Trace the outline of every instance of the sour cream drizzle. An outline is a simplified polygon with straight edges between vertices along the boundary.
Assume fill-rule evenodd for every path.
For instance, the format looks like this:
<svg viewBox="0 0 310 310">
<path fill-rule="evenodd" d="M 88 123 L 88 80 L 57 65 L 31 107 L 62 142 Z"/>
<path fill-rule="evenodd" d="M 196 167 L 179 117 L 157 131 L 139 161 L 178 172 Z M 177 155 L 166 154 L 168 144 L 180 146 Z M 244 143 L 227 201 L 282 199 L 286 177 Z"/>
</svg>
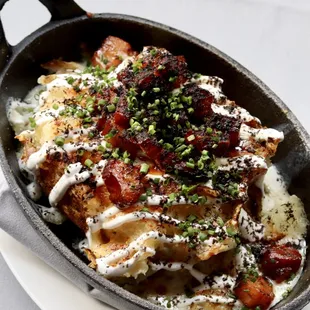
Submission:
<svg viewBox="0 0 310 310">
<path fill-rule="evenodd" d="M 48 154 L 71 152 L 81 149 L 88 151 L 93 151 L 97 149 L 101 145 L 105 147 L 107 146 L 106 141 L 100 138 L 100 141 L 92 142 L 91 143 L 85 142 L 70 142 L 65 144 L 61 147 L 56 145 L 53 141 L 45 142 L 40 149 L 36 152 L 30 155 L 26 163 L 26 167 L 31 171 L 32 171 L 38 168 L 40 164 L 41 164 L 45 161 Z M 87 129 L 75 130 L 65 135 L 68 138 L 72 138 L 72 139 L 87 135 L 93 128 L 89 128 Z"/>
<path fill-rule="evenodd" d="M 151 300 L 157 303 L 166 308 L 183 309 L 187 309 L 187 307 L 193 304 L 199 304 L 207 302 L 215 303 L 230 304 L 234 303 L 234 299 L 229 297 L 212 294 L 208 295 L 197 295 L 191 298 L 187 298 L 186 296 L 173 296 L 169 298 L 165 297 L 150 297 L 149 300 Z"/>
<path fill-rule="evenodd" d="M 250 140 L 250 138 L 252 138 L 257 141 L 268 141 L 268 139 L 273 139 L 281 141 L 285 138 L 283 132 L 280 132 L 275 129 L 271 128 L 263 128 L 259 129 L 250 127 L 245 124 L 241 124 L 240 133 L 240 139 L 245 140 Z"/>
<path fill-rule="evenodd" d="M 238 219 L 241 236 L 247 240 L 251 242 L 254 242 L 263 239 L 265 234 L 265 226 L 261 223 L 256 223 L 243 208 L 241 208 Z"/>
<path fill-rule="evenodd" d="M 216 166 L 217 164 L 219 170 L 225 171 L 234 170 L 245 170 L 250 168 L 254 168 L 267 169 L 267 165 L 266 160 L 262 157 L 255 155 L 243 155 L 243 156 L 228 158 L 216 158 Z"/>
<path fill-rule="evenodd" d="M 136 211 L 124 214 L 117 215 L 122 211 L 115 206 L 113 206 L 96 216 L 92 218 L 87 218 L 87 223 L 93 233 L 101 229 L 113 229 L 121 226 L 127 223 L 142 220 L 150 220 L 159 221 L 168 224 L 177 226 L 185 222 L 159 212 L 155 212 L 151 213 L 146 211 Z M 208 230 L 210 224 L 206 222 L 201 224 L 197 223 L 191 223 L 191 227 L 203 230 Z M 222 233 L 226 232 L 224 225 L 223 227 L 217 226 L 215 229 L 215 233 Z"/>
<path fill-rule="evenodd" d="M 166 270 L 172 271 L 176 271 L 184 269 L 188 270 L 192 276 L 202 283 L 206 276 L 205 274 L 199 271 L 193 267 L 194 265 L 181 262 L 166 263 L 166 262 L 155 263 L 149 262 L 149 265 L 154 271 L 158 271 L 163 269 Z"/>
<path fill-rule="evenodd" d="M 254 121 L 260 124 L 260 120 L 257 118 L 251 115 L 247 110 L 243 108 L 238 106 L 228 105 L 221 105 L 213 103 L 212 102 L 211 107 L 214 113 L 226 116 L 228 117 L 237 118 L 245 122 L 249 122 Z"/>
<path fill-rule="evenodd" d="M 80 163 L 70 164 L 66 169 L 66 171 L 62 177 L 58 181 L 51 191 L 49 195 L 49 202 L 52 207 L 56 207 L 58 203 L 63 197 L 69 188 L 70 186 L 84 182 L 84 181 L 94 174 L 96 178 L 101 178 L 101 174 L 102 173 L 98 173 L 99 170 L 103 170 L 106 164 L 107 160 L 101 160 L 98 164 L 97 163 L 91 171 L 87 170 L 82 171 L 85 167 Z M 98 184 L 102 185 L 102 178 Z"/>
<path fill-rule="evenodd" d="M 137 239 L 129 244 L 125 249 L 121 249 L 114 252 L 104 257 L 96 259 L 97 267 L 98 272 L 106 276 L 112 276 L 124 274 L 126 272 L 136 263 L 142 255 L 146 255 L 146 257 L 155 255 L 155 250 L 149 247 L 142 246 L 146 241 L 151 239 L 156 240 L 162 243 L 184 243 L 188 241 L 188 239 L 178 235 L 176 235 L 173 237 L 168 237 L 162 234 L 157 231 L 152 231 L 145 233 L 141 234 Z M 120 262 L 113 267 L 112 264 L 127 257 L 133 255 L 130 259 Z"/>
</svg>

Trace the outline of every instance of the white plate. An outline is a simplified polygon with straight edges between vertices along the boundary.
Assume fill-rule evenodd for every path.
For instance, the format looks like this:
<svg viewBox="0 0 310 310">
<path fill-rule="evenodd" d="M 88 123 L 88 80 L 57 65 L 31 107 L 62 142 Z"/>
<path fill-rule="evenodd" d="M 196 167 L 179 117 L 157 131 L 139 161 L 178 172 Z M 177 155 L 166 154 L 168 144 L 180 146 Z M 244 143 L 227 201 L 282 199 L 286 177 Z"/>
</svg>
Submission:
<svg viewBox="0 0 310 310">
<path fill-rule="evenodd" d="M 22 245 L 6 233 L 0 229 L 0 250 L 4 259 L 14 275 L 21 285 L 41 310 L 69 309 L 82 310 L 88 309 L 97 310 L 112 310 L 113 308 L 92 298 L 73 285 L 72 283 L 38 258 Z"/>
<path fill-rule="evenodd" d="M 27 248 L 22 245 L 2 230 L 0 228 L 0 251 L 4 259 L 14 275 L 24 289 L 38 306 L 43 310 L 67 309 L 82 310 L 88 309 L 95 310 L 113 310 L 114 308 L 92 298 L 76 287 L 68 280 L 30 252 Z M 310 310 L 310 305 L 307 305 L 303 310 Z"/>
</svg>

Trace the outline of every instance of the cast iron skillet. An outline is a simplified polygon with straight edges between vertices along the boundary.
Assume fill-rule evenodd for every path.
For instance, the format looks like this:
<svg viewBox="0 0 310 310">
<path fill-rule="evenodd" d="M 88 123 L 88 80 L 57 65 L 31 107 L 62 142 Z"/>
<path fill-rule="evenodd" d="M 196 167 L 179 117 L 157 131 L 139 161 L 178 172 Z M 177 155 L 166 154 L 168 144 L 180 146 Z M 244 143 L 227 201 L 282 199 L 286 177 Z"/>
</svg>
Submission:
<svg viewBox="0 0 310 310">
<path fill-rule="evenodd" d="M 105 279 L 93 270 L 75 253 L 69 247 L 78 232 L 69 222 L 62 227 L 55 227 L 44 222 L 37 213 L 32 202 L 28 200 L 23 180 L 18 168 L 15 151 L 14 135 L 7 120 L 5 105 L 9 96 L 22 98 L 36 83 L 37 78 L 43 73 L 40 64 L 52 59 L 62 57 L 66 60 L 79 59 L 80 43 L 85 42 L 95 50 L 107 35 L 119 36 L 132 44 L 135 49 L 140 50 L 145 44 L 165 47 L 175 54 L 184 54 L 192 71 L 218 76 L 224 79 L 224 91 L 229 97 L 261 119 L 264 125 L 278 128 L 285 132 L 285 140 L 280 145 L 274 161 L 290 186 L 289 190 L 304 200 L 307 213 L 310 213 L 310 163 L 309 136 L 296 118 L 281 100 L 265 85 L 256 77 L 235 61 L 215 48 L 189 35 L 164 25 L 136 17 L 114 14 L 104 14 L 86 15 L 84 11 L 71 0 L 40 0 L 48 9 L 52 16 L 51 21 L 27 37 L 16 46 L 12 47 L 6 42 L 3 30 L 0 23 L 0 64 L 2 71 L 0 78 L 0 137 L 1 141 L 0 158 L 2 169 L 17 200 L 33 227 L 44 236 L 45 243 L 50 244 L 74 266 L 78 275 L 82 277 L 89 285 L 102 291 L 110 304 L 119 309 L 161 309 L 126 291 Z M 308 253 L 304 273 L 294 290 L 286 300 L 277 305 L 274 309 L 296 310 L 301 309 L 308 303 L 310 296 L 310 288 L 308 284 L 310 273 L 310 262 Z M 0 0 L 1 10 L 7 0 Z"/>
</svg>

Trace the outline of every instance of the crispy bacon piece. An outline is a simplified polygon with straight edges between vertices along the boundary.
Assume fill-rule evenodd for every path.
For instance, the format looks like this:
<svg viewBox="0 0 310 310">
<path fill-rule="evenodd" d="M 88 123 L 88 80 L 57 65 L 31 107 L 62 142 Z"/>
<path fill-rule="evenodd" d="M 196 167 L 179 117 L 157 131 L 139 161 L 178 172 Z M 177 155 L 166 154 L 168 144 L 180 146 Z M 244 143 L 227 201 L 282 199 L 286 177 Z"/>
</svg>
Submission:
<svg viewBox="0 0 310 310">
<path fill-rule="evenodd" d="M 187 97 L 190 96 L 192 97 L 192 102 L 194 110 L 194 117 L 201 120 L 206 116 L 212 114 L 213 112 L 211 108 L 211 104 L 214 102 L 214 98 L 212 94 L 208 91 L 199 87 L 196 83 L 191 83 L 184 86 L 183 94 Z"/>
<path fill-rule="evenodd" d="M 107 139 L 112 145 L 114 147 L 119 148 L 123 151 L 126 151 L 130 153 L 132 158 L 134 158 L 136 157 L 139 150 L 139 148 L 135 140 L 124 130 L 116 133 L 115 136 L 109 139 Z"/>
<path fill-rule="evenodd" d="M 151 137 L 145 132 L 141 132 L 136 135 L 136 138 L 137 144 L 145 155 L 156 162 L 156 164 L 159 159 L 162 151 L 162 148 L 158 143 L 156 139 Z"/>
<path fill-rule="evenodd" d="M 102 69 L 108 69 L 112 66 L 117 67 L 122 61 L 125 57 L 136 55 L 136 52 L 132 50 L 131 45 L 127 42 L 117 37 L 112 36 L 108 36 L 103 42 L 101 47 L 95 52 L 92 58 L 92 65 L 95 66 L 99 65 Z"/>
<path fill-rule="evenodd" d="M 230 146 L 234 147 L 238 145 L 239 139 L 239 134 L 241 123 L 238 119 L 221 115 L 219 114 L 213 114 L 209 120 L 208 118 L 207 125 L 217 131 L 219 131 L 223 133 L 228 135 L 230 143 Z"/>
<path fill-rule="evenodd" d="M 116 104 L 116 111 L 113 113 L 105 113 L 103 109 L 101 117 L 97 122 L 97 129 L 102 132 L 103 136 L 107 134 L 113 129 L 119 132 L 129 127 L 130 115 L 127 107 L 128 105 L 126 98 L 126 91 L 121 87 L 116 90 L 112 89 L 104 90 L 102 94 L 98 94 L 97 99 L 98 103 L 103 98 L 106 102 Z"/>
<path fill-rule="evenodd" d="M 106 166 L 103 172 L 103 177 L 107 188 L 110 194 L 110 199 L 112 202 L 121 206 L 126 206 L 136 203 L 139 199 L 144 190 L 142 180 L 142 176 L 139 171 L 139 168 L 131 165 L 128 165 L 123 162 L 119 160 L 110 160 Z"/>
<path fill-rule="evenodd" d="M 238 145 L 239 139 L 239 132 L 241 123 L 236 119 L 220 115 L 213 114 L 206 122 L 206 127 L 208 127 L 212 130 L 209 132 L 205 130 L 198 130 L 196 131 L 190 130 L 186 133 L 185 138 L 187 143 L 195 146 L 195 148 L 201 152 L 203 150 L 207 150 L 217 155 L 222 156 L 231 149 Z M 195 139 L 187 139 L 194 134 Z"/>
<path fill-rule="evenodd" d="M 282 282 L 289 279 L 292 275 L 296 273 L 300 267 L 302 258 L 298 250 L 290 246 L 284 245 L 274 245 L 267 249 L 262 257 L 262 261 L 261 261 L 263 273 L 270 278 L 274 280 L 278 283 Z"/>
<path fill-rule="evenodd" d="M 239 282 L 237 286 L 235 287 L 234 292 L 238 299 L 247 307 L 251 309 L 255 309 L 257 307 L 262 310 L 267 310 L 274 298 L 273 288 L 271 283 L 265 278 L 261 276 L 255 279 L 250 276 L 249 278 L 243 279 Z"/>
<path fill-rule="evenodd" d="M 180 86 L 180 84 L 185 82 L 189 78 L 190 74 L 187 68 L 187 64 L 183 56 L 174 56 L 164 48 L 147 47 L 132 64 L 123 70 L 118 75 L 118 79 L 128 88 L 135 87 L 139 93 L 147 90 L 147 95 L 151 95 L 154 88 L 159 88 L 161 92 L 166 92 Z"/>
</svg>

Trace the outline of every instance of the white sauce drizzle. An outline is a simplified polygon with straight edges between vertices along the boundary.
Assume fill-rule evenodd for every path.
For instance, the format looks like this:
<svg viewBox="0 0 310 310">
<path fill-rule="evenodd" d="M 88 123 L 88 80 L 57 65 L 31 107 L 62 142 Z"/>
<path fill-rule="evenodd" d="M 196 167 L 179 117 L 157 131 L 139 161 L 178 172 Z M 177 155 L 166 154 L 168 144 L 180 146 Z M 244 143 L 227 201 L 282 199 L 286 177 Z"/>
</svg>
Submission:
<svg viewBox="0 0 310 310">
<path fill-rule="evenodd" d="M 179 309 L 188 309 L 187 307 L 193 304 L 199 304 L 207 302 L 216 303 L 229 304 L 234 303 L 234 299 L 229 297 L 217 295 L 213 294 L 213 295 L 209 294 L 211 295 L 197 295 L 191 298 L 187 298 L 186 296 L 173 296 L 169 298 L 160 296 L 161 297 L 149 297 L 148 299 L 154 301 L 152 302 L 158 303 L 166 308 Z"/>
<path fill-rule="evenodd" d="M 100 171 L 104 170 L 107 160 L 102 160 L 97 164 L 96 164 L 92 170 L 81 171 L 84 167 L 81 163 L 77 163 L 71 164 L 66 168 L 66 171 L 62 177 L 58 181 L 51 191 L 49 195 L 49 202 L 52 207 L 56 207 L 58 203 L 63 197 L 71 185 L 78 184 L 83 182 L 91 176 L 95 174 L 95 178 L 99 178 L 99 183 L 98 181 L 97 186 L 103 185 L 102 177 Z"/>
<path fill-rule="evenodd" d="M 66 220 L 66 216 L 62 214 L 59 210 L 53 207 L 46 207 L 41 205 L 37 205 L 38 210 L 42 216 L 42 218 L 48 222 L 58 225 L 60 225 Z"/>
<path fill-rule="evenodd" d="M 273 139 L 281 141 L 283 141 L 284 137 L 284 136 L 283 132 L 280 132 L 275 129 L 271 128 L 263 128 L 259 129 L 250 127 L 245 124 L 241 124 L 240 131 L 240 139 L 244 140 L 248 140 L 252 137 L 253 138 L 257 141 L 259 142 L 264 141 L 268 141 L 269 139 Z"/>
<path fill-rule="evenodd" d="M 192 276 L 202 283 L 203 281 L 206 276 L 205 274 L 199 271 L 193 267 L 193 264 L 189 264 L 181 262 L 177 262 L 169 263 L 163 262 L 155 263 L 149 262 L 149 266 L 150 266 L 152 270 L 156 271 L 163 270 L 161 269 L 172 271 L 176 271 L 184 269 L 188 270 Z"/>
<path fill-rule="evenodd" d="M 57 152 L 62 153 L 67 152 L 71 152 L 75 151 L 79 149 L 83 149 L 87 151 L 93 151 L 97 149 L 100 144 L 106 148 L 106 141 L 102 140 L 95 142 L 90 143 L 86 142 L 70 142 L 65 144 L 61 147 L 56 145 L 53 141 L 45 142 L 38 151 L 30 155 L 27 161 L 26 166 L 31 172 L 39 168 L 39 165 L 43 163 L 46 160 L 47 154 L 53 154 Z M 93 128 L 93 127 L 85 129 L 70 131 L 66 136 L 68 138 L 77 138 L 83 135 L 87 135 Z"/>
<path fill-rule="evenodd" d="M 223 82 L 223 80 L 221 78 L 213 76 L 207 76 L 201 75 L 200 77 L 195 79 L 194 77 L 191 81 L 191 82 L 195 82 L 199 87 L 204 89 L 210 92 L 213 96 L 216 101 L 218 101 L 222 99 L 225 99 L 226 97 L 222 92 L 221 86 Z"/>
<path fill-rule="evenodd" d="M 254 122 L 260 123 L 259 119 L 251 115 L 247 110 L 243 108 L 238 106 L 226 105 L 221 105 L 213 103 L 212 102 L 211 107 L 214 113 L 234 118 L 237 118 L 245 122 L 256 121 Z"/>
<path fill-rule="evenodd" d="M 256 223 L 243 208 L 241 208 L 238 219 L 240 232 L 242 237 L 247 240 L 251 242 L 254 242 L 263 239 L 265 234 L 265 227 L 264 225 L 260 223 Z"/>
<path fill-rule="evenodd" d="M 143 245 L 146 241 L 151 239 L 159 241 L 163 243 L 184 243 L 188 241 L 188 239 L 178 235 L 176 235 L 173 237 L 168 237 L 162 234 L 157 231 L 150 231 L 141 235 L 134 241 L 129 244 L 125 249 L 121 249 L 114 252 L 104 257 L 96 259 L 97 267 L 98 272 L 106 276 L 112 276 L 118 275 L 118 276 L 127 272 L 129 268 L 131 268 L 144 253 L 148 256 L 152 256 L 156 253 L 152 248 L 144 247 Z M 134 253 L 132 252 L 136 252 L 131 258 L 112 267 L 111 264 L 124 258 L 130 256 Z"/>
<path fill-rule="evenodd" d="M 216 158 L 216 166 L 217 164 L 219 170 L 225 171 L 234 170 L 245 170 L 250 168 L 254 168 L 267 169 L 267 165 L 266 160 L 262 157 L 255 155 L 245 155 L 243 156 L 236 157 L 230 158 Z"/>
<path fill-rule="evenodd" d="M 31 183 L 27 185 L 27 190 L 31 199 L 35 201 L 39 200 L 42 195 L 42 191 L 41 188 L 37 182 L 31 182 Z"/>
<path fill-rule="evenodd" d="M 250 249 L 249 249 L 247 245 L 239 245 L 237 249 L 237 253 L 235 257 L 236 269 L 240 272 L 248 272 L 246 271 L 250 268 L 258 270 L 256 260 Z"/>
</svg>

